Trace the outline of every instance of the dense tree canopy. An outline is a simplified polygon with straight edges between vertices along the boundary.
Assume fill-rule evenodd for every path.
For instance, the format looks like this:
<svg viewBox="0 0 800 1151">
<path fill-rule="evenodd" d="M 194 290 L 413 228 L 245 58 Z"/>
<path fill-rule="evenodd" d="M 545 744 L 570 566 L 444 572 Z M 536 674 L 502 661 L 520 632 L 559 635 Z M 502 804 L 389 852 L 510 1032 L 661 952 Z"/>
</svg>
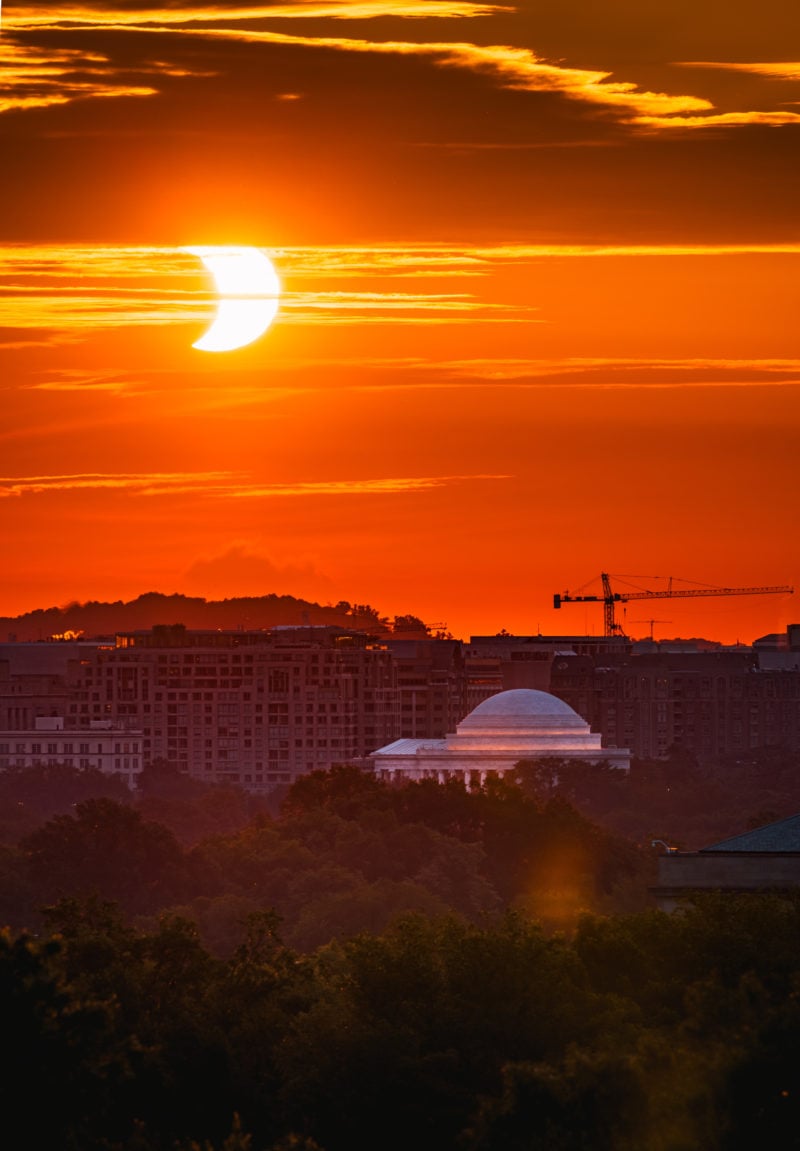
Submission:
<svg viewBox="0 0 800 1151">
<path fill-rule="evenodd" d="M 695 1151 L 743 1151 L 800 1146 L 800 896 L 706 897 L 672 916 L 644 908 L 651 863 L 648 854 L 590 822 L 566 801 L 559 785 L 521 770 L 521 786 L 497 780 L 474 792 L 426 782 L 393 789 L 350 767 L 307 776 L 293 788 L 279 817 L 224 799 L 219 820 L 207 835 L 209 792 L 161 778 L 149 782 L 151 809 L 177 821 L 181 837 L 128 801 L 89 797 L 42 823 L 0 854 L 0 910 L 12 927 L 0 936 L 0 1006 L 13 1066 L 0 1084 L 5 1131 L 10 1144 L 78 1151 L 345 1151 L 378 1144 L 385 1151 Z M 47 1093 L 47 1107 L 30 1108 L 30 1083 Z M 643 910 L 616 915 L 634 899 Z"/>
<path fill-rule="evenodd" d="M 70 1151 L 189 1151 L 191 1147 L 259 1151 L 344 1151 L 377 1143 L 391 1151 L 527 1151 L 531 1148 L 606 1148 L 612 1151 L 750 1151 L 754 1147 L 798 1147 L 800 908 L 797 898 L 761 897 L 707 898 L 677 916 L 654 912 L 608 919 L 586 917 L 573 937 L 549 936 L 522 914 L 480 926 L 453 917 L 404 916 L 380 934 L 362 934 L 303 956 L 284 945 L 275 915 L 250 916 L 243 942 L 227 960 L 211 957 L 188 921 L 167 917 L 149 930 L 134 930 L 111 906 L 94 901 L 64 901 L 48 913 L 46 934 L 0 937 L 0 996 L 8 1048 L 17 1055 L 0 1087 L 6 1132 L 22 1132 L 27 1146 L 60 1146 Z M 31 1110 L 25 1086 L 33 1080 L 48 1090 L 48 1107 Z"/>
<path fill-rule="evenodd" d="M 795 814 L 800 808 L 800 757 L 797 753 L 776 748 L 753 750 L 717 763 L 701 764 L 692 754 L 677 748 L 664 760 L 633 760 L 629 773 L 611 767 L 561 759 L 544 760 L 519 764 L 514 775 L 526 793 L 542 801 L 558 796 L 613 833 L 646 843 L 656 837 L 687 850 L 695 850 L 736 834 L 744 830 Z"/>
<path fill-rule="evenodd" d="M 645 906 L 651 863 L 648 854 L 593 825 L 557 796 L 542 802 L 499 780 L 469 794 L 455 782 L 442 787 L 430 781 L 394 789 L 355 768 L 311 773 L 294 784 L 277 819 L 239 791 L 207 788 L 157 767 L 148 772 L 142 797 L 133 805 L 130 796 L 83 799 L 39 825 L 0 853 L 0 908 L 12 927 L 36 927 L 38 907 L 65 897 L 94 895 L 117 902 L 129 916 L 176 912 L 197 922 L 205 945 L 226 956 L 240 943 L 240 920 L 249 913 L 276 909 L 283 919 L 287 942 L 305 951 L 364 930 L 380 932 L 399 914 L 413 911 L 436 917 L 452 913 L 475 922 L 510 905 L 537 916 L 551 928 L 569 927 L 583 911 Z"/>
</svg>

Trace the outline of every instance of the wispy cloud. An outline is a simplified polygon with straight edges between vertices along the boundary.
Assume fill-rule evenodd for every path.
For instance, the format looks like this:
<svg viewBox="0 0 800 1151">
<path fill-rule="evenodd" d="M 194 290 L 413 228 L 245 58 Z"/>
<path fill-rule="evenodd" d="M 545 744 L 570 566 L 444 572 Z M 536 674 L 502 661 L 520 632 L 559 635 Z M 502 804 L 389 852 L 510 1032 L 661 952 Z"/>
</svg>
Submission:
<svg viewBox="0 0 800 1151">
<path fill-rule="evenodd" d="M 128 27 L 148 24 L 176 28 L 198 24 L 218 25 L 221 19 L 232 24 L 280 19 L 318 19 L 361 20 L 388 17 L 404 19 L 456 19 L 481 17 L 515 10 L 512 6 L 463 0 L 290 0 L 290 2 L 267 4 L 259 3 L 232 5 L 222 10 L 215 4 L 182 5 L 178 7 L 140 5 L 132 4 L 125 7 L 106 6 L 101 10 L 85 5 L 59 5 L 58 10 L 45 10 L 29 4 L 17 4 L 4 19 L 7 29 L 109 26 Z"/>
<path fill-rule="evenodd" d="M 470 481 L 506 480 L 512 477 L 506 474 L 469 474 L 419 477 L 397 477 L 374 479 L 351 479 L 330 481 L 271 484 L 261 485 L 255 484 L 249 487 L 239 487 L 225 494 L 240 498 L 268 498 L 290 496 L 324 495 L 328 496 L 353 495 L 374 495 L 422 491 Z"/>
<path fill-rule="evenodd" d="M 196 287 L 204 275 L 197 262 L 180 250 L 149 248 L 79 248 L 11 247 L 0 251 L 0 329 L 19 331 L 28 329 L 67 332 L 77 338 L 100 328 L 201 324 L 209 321 L 217 300 L 215 291 Z M 288 324 L 434 323 L 485 322 L 531 322 L 535 309 L 526 305 L 489 302 L 467 292 L 411 292 L 388 289 L 380 290 L 283 291 L 278 322 Z M 389 252 L 346 256 L 337 249 L 327 261 L 324 252 L 298 252 L 297 277 L 307 276 L 315 267 L 317 278 L 326 267 L 337 275 L 355 275 L 371 267 L 385 272 L 393 270 Z M 285 249 L 277 255 L 285 281 L 295 277 L 294 251 Z M 430 266 L 440 270 L 458 266 L 458 258 L 430 253 Z M 400 269 L 409 270 L 408 253 L 396 249 L 395 256 Z"/>
<path fill-rule="evenodd" d="M 295 35 L 266 29 L 213 27 L 209 28 L 185 28 L 183 34 L 252 43 L 294 45 L 299 47 L 331 49 L 348 53 L 428 57 L 438 66 L 464 69 L 490 75 L 504 88 L 535 92 L 555 92 L 570 98 L 620 111 L 621 118 L 634 122 L 639 115 L 658 116 L 713 110 L 713 103 L 699 97 L 647 91 L 632 82 L 611 80 L 612 72 L 574 68 L 547 60 L 528 48 L 509 45 L 480 45 L 467 42 L 369 40 L 341 37 L 329 37 Z M 144 26 L 137 26 L 139 31 L 155 30 Z"/>
<path fill-rule="evenodd" d="M 482 322 L 533 322 L 535 307 L 488 302 L 466 293 L 350 292 L 325 291 L 313 293 L 290 293 L 285 298 L 286 320 L 291 323 L 361 324 L 367 320 L 372 323 L 444 323 L 448 324 Z"/>
<path fill-rule="evenodd" d="M 800 358 L 632 358 L 610 357 L 507 358 L 495 357 L 460 359 L 388 356 L 380 358 L 278 358 L 271 361 L 272 374 L 282 383 L 266 387 L 258 372 L 233 369 L 220 375 L 219 369 L 195 376 L 190 387 L 180 387 L 181 403 L 190 397 L 193 412 L 248 407 L 263 409 L 265 404 L 285 398 L 295 402 L 330 391 L 329 372 L 335 367 L 337 393 L 389 393 L 507 388 L 511 390 L 664 390 L 738 388 L 800 388 Z M 140 371 L 133 380 L 124 371 L 90 374 L 65 369 L 41 382 L 26 385 L 30 390 L 60 393 L 78 392 L 128 398 L 161 395 L 175 399 L 173 378 L 177 368 Z"/>
<path fill-rule="evenodd" d="M 505 302 L 487 298 L 480 288 L 505 267 L 568 259 L 706 258 L 745 255 L 800 254 L 800 243 L 773 244 L 632 246 L 536 245 L 377 247 L 314 247 L 284 248 L 270 252 L 286 286 L 277 323 L 292 325 L 458 324 L 537 323 L 538 308 L 527 302 Z M 22 333 L 39 331 L 44 339 L 86 340 L 101 329 L 177 325 L 201 325 L 210 321 L 218 300 L 197 262 L 180 249 L 147 247 L 76 247 L 16 246 L 0 250 L 0 347 L 5 333 L 11 345 L 31 343 Z M 404 291 L 403 280 L 437 279 L 436 287 L 447 289 L 451 278 L 460 290 Z M 475 291 L 463 292 L 463 279 L 475 281 Z M 69 384 L 53 384 L 52 390 L 65 389 Z M 105 381 L 106 390 L 113 390 L 112 381 Z M 340 283 L 353 280 L 353 289 Z"/>
<path fill-rule="evenodd" d="M 0 498 L 7 498 L 81 491 L 114 492 L 147 497 L 185 495 L 203 495 L 214 498 L 261 499 L 296 497 L 367 495 L 382 495 L 424 491 L 466 481 L 504 480 L 510 476 L 489 474 L 340 479 L 317 481 L 263 482 L 230 471 L 210 472 L 39 475 L 23 477 L 0 477 Z"/>
<path fill-rule="evenodd" d="M 712 358 L 706 357 L 672 358 L 565 357 L 556 359 L 473 359 L 440 361 L 436 367 L 443 376 L 458 380 L 484 380 L 490 382 L 533 382 L 536 387 L 540 382 L 554 386 L 563 386 L 567 383 L 581 386 L 646 387 L 701 387 L 766 385 L 771 386 L 797 386 L 800 382 L 800 358 Z"/>
<path fill-rule="evenodd" d="M 116 97 L 140 97 L 157 95 L 157 88 L 140 83 L 143 70 L 138 68 L 135 83 L 121 76 L 106 56 L 87 54 L 71 49 L 40 49 L 22 44 L 15 44 L 6 39 L 0 42 L 0 113 L 15 110 L 25 110 L 65 104 L 82 99 Z"/>
<path fill-rule="evenodd" d="M 253 25 L 278 19 L 312 15 L 337 18 L 385 15 L 416 17 L 437 14 L 451 16 L 484 15 L 502 8 L 427 0 L 423 3 L 312 4 L 240 7 L 224 13 L 215 8 L 106 10 L 101 14 L 81 6 L 48 14 L 24 12 L 17 16 L 10 27 L 21 30 L 97 28 L 112 32 L 129 31 L 156 34 L 168 32 L 254 44 L 290 45 L 300 48 L 320 48 L 342 52 L 425 57 L 438 66 L 463 69 L 488 75 L 504 88 L 535 92 L 552 92 L 613 111 L 621 121 L 651 128 L 672 118 L 714 112 L 714 104 L 703 98 L 691 95 L 649 91 L 630 81 L 613 79 L 611 71 L 577 68 L 545 59 L 527 47 L 503 44 L 487 45 L 461 41 L 409 41 L 297 35 Z"/>
<path fill-rule="evenodd" d="M 781 127 L 792 124 L 800 124 L 800 113 L 776 111 L 740 112 L 717 113 L 701 116 L 674 116 L 666 117 L 647 115 L 639 115 L 631 122 L 643 127 L 670 130 L 698 129 L 714 127 L 735 127 L 759 125 L 773 127 Z"/>
<path fill-rule="evenodd" d="M 73 491 L 108 491 L 127 492 L 138 495 L 158 495 L 188 492 L 215 494 L 231 485 L 236 473 L 223 471 L 219 472 L 183 473 L 131 473 L 109 474 L 94 473 L 57 475 L 38 475 L 23 477 L 0 477 L 0 498 L 5 498 Z"/>
<path fill-rule="evenodd" d="M 800 80 L 800 62 L 736 62 L 714 61 L 678 61 L 675 66 L 681 67 L 746 73 L 781 80 L 788 80 L 793 81 Z"/>
<path fill-rule="evenodd" d="M 159 412 L 185 410 L 188 403 L 194 415 L 249 406 L 263 410 L 265 406 L 287 397 L 294 401 L 320 391 L 314 383 L 293 377 L 280 383 L 265 381 L 263 371 L 194 366 L 188 381 L 185 368 L 144 368 L 132 373 L 124 368 L 117 370 L 94 373 L 73 369 L 63 369 L 41 373 L 45 378 L 19 384 L 20 390 L 68 395 L 72 394 L 130 400 L 158 398 Z M 291 371 L 292 366 L 274 362 L 273 367 Z M 180 377 L 180 386 L 176 388 L 176 377 Z M 269 380 L 277 378 L 273 370 Z M 118 423 L 118 415 L 109 422 Z M 326 368 L 330 368 L 330 361 L 325 361 Z"/>
<path fill-rule="evenodd" d="M 603 358 L 563 358 L 534 360 L 492 359 L 444 360 L 408 364 L 400 362 L 384 364 L 378 376 L 354 371 L 340 390 L 370 393 L 398 393 L 410 391 L 463 393 L 484 390 L 583 392 L 612 391 L 681 391 L 721 389 L 800 389 L 800 360 L 757 360 L 685 359 L 663 360 Z"/>
<path fill-rule="evenodd" d="M 130 385 L 125 381 L 111 374 L 93 375 L 87 376 L 81 373 L 66 373 L 62 378 L 55 378 L 29 385 L 30 390 L 36 390 L 56 392 L 80 392 L 99 393 L 106 392 L 117 395 L 130 393 Z"/>
<path fill-rule="evenodd" d="M 513 6 L 458 0 L 296 0 L 287 3 L 234 5 L 223 11 L 216 5 L 160 6 L 130 4 L 100 10 L 80 3 L 48 11 L 31 5 L 18 5 L 5 19 L 6 28 L 20 37 L 46 30 L 74 33 L 85 28 L 115 33 L 172 34 L 258 43 L 339 50 L 343 52 L 424 56 L 438 66 L 460 68 L 491 75 L 501 87 L 538 92 L 553 92 L 609 110 L 618 121 L 644 133 L 753 125 L 783 126 L 800 122 L 800 113 L 766 109 L 718 110 L 710 99 L 691 94 L 648 90 L 636 83 L 616 78 L 611 71 L 571 67 L 563 61 L 546 59 L 527 46 L 449 41 L 359 39 L 339 36 L 297 35 L 278 30 L 289 23 L 311 19 L 337 22 L 392 17 L 421 23 L 430 19 L 467 19 L 514 11 Z M 69 70 L 77 64 L 68 54 L 37 54 L 35 49 L 17 48 L 9 46 L 12 67 L 21 79 L 0 89 L 0 111 L 97 96 L 154 95 L 157 89 L 120 77 L 115 82 L 108 58 L 95 57 L 97 77 L 76 79 Z M 778 79 L 797 79 L 799 64 L 696 61 L 679 61 L 681 67 L 728 69 Z M 181 74 L 160 63 L 150 70 L 155 74 Z M 26 50 L 32 54 L 27 77 L 23 58 Z"/>
<path fill-rule="evenodd" d="M 277 249 L 274 254 L 276 260 L 285 260 L 291 268 L 292 279 L 368 276 L 487 276 L 504 264 L 536 262 L 549 259 L 575 259 L 707 257 L 749 255 L 800 254 L 800 242 L 789 241 L 780 243 L 658 244 L 537 244 L 455 245 L 433 244 L 410 246 L 311 246 Z"/>
</svg>

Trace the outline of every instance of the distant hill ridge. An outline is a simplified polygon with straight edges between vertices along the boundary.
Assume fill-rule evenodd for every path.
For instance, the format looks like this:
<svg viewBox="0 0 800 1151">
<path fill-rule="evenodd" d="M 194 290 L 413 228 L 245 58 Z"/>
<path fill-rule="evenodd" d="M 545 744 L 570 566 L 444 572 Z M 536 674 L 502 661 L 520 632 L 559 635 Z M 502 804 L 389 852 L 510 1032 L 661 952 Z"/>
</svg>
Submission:
<svg viewBox="0 0 800 1151">
<path fill-rule="evenodd" d="M 326 605 L 274 593 L 256 597 L 240 597 L 216 601 L 176 594 L 148 592 L 130 601 L 71 603 L 64 606 L 33 610 L 17 617 L 0 617 L 0 642 L 13 641 L 28 642 L 59 638 L 90 638 L 162 625 L 182 624 L 191 629 L 257 629 L 280 625 L 333 625 L 381 632 L 402 630 L 426 631 L 425 625 L 414 616 L 395 617 L 393 624 L 368 604 L 351 604 L 347 601 Z"/>
</svg>

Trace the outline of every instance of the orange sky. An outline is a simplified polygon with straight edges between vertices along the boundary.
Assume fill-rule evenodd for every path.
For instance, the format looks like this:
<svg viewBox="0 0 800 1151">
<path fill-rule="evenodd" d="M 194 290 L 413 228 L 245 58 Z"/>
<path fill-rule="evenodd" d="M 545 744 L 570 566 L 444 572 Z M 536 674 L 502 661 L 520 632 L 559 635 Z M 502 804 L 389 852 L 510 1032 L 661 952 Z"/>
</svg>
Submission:
<svg viewBox="0 0 800 1151">
<path fill-rule="evenodd" d="M 548 0 L 515 5 L 379 0 L 212 6 L 126 2 L 112 6 L 4 4 L 0 37 L 0 380 L 5 402 L 0 434 L 1 615 L 81 598 L 128 598 L 150 589 L 216 596 L 280 591 L 331 601 L 346 598 L 447 623 L 454 632 L 599 631 L 602 613 L 583 606 L 552 612 L 551 593 L 583 584 L 599 571 L 678 576 L 713 585 L 799 583 L 798 502 L 800 187 L 800 69 L 785 46 L 800 43 L 800 9 L 790 0 L 649 6 L 622 0 L 602 12 L 588 0 Z M 212 284 L 186 244 L 255 244 L 270 253 L 284 287 L 280 316 L 264 339 L 244 351 L 216 356 L 190 348 L 215 313 Z M 674 634 L 750 639 L 800 617 L 790 597 L 630 605 L 628 630 Z"/>
</svg>

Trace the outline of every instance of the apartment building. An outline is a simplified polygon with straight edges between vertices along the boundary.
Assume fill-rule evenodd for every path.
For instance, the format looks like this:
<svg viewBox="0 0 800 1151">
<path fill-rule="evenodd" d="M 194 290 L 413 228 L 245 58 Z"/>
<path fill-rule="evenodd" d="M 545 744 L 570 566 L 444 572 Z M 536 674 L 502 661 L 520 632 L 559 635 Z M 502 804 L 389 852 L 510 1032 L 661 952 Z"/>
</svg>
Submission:
<svg viewBox="0 0 800 1151">
<path fill-rule="evenodd" d="M 517 635 L 501 633 L 493 636 L 472 636 L 464 649 L 468 711 L 472 710 L 485 699 L 500 691 L 530 689 L 549 692 L 551 688 L 552 666 L 561 652 L 595 657 L 609 653 L 622 654 L 631 650 L 631 641 L 623 637 Z"/>
<path fill-rule="evenodd" d="M 636 757 L 661 759 L 673 748 L 684 748 L 706 761 L 766 748 L 800 750 L 800 671 L 793 667 L 763 668 L 754 651 L 732 652 L 702 652 L 633 654 L 620 660 L 563 654 L 553 664 L 551 690 L 588 720 L 593 730 L 601 734 L 604 747 L 629 747 Z"/>
<path fill-rule="evenodd" d="M 463 645 L 460 641 L 425 638 L 386 640 L 386 646 L 395 665 L 399 708 L 399 735 L 412 738 L 443 738 L 446 733 L 454 731 L 457 724 L 470 710 L 467 692 L 466 664 Z"/>
<path fill-rule="evenodd" d="M 252 791 L 267 790 L 315 769 L 362 757 L 396 737 L 399 717 L 395 667 L 387 648 L 359 633 L 332 628 L 276 628 L 268 632 L 204 632 L 175 627 L 119 635 L 114 646 L 101 646 L 72 665 L 67 678 L 71 698 L 67 714 L 68 727 L 104 718 L 142 730 L 144 761 L 165 760 L 179 770 L 206 781 L 236 783 Z"/>
</svg>

